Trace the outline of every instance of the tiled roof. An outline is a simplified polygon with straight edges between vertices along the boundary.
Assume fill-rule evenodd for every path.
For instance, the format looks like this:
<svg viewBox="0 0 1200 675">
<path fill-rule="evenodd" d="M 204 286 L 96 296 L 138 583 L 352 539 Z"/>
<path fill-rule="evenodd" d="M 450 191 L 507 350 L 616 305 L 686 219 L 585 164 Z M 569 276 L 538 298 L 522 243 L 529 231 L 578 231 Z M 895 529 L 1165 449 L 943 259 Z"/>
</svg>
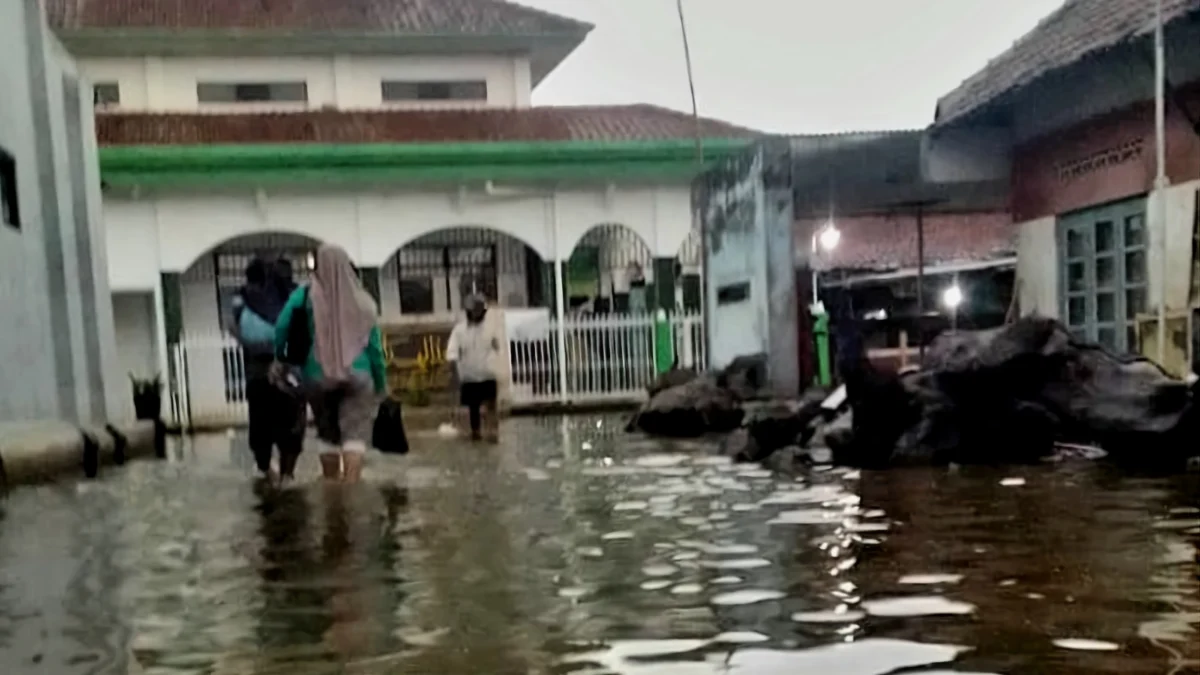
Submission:
<svg viewBox="0 0 1200 675">
<path fill-rule="evenodd" d="M 497 109 L 362 111 L 312 111 L 289 113 L 174 114 L 160 113 L 98 113 L 95 121 L 100 145 L 178 145 L 260 143 L 389 143 L 583 141 L 645 141 L 693 138 L 697 127 L 690 115 L 650 105 L 582 107 L 537 107 L 522 109 Z M 701 118 L 700 131 L 705 138 L 750 138 L 757 132 L 715 120 Z"/>
<path fill-rule="evenodd" d="M 937 124 L 944 124 L 973 112 L 1005 94 L 1025 86 L 1053 71 L 1070 66 L 1084 58 L 1154 31 L 1155 0 L 1067 0 L 1064 4 L 1006 51 L 991 61 L 985 67 L 938 101 Z M 1200 10 L 1200 0 L 1164 0 L 1164 21 L 1168 22 Z"/>
<path fill-rule="evenodd" d="M 94 29 L 204 31 L 280 31 L 320 33 L 359 32 L 392 34 L 489 35 L 577 34 L 591 29 L 588 24 L 502 0 L 45 0 L 51 26 L 68 31 Z"/>
<path fill-rule="evenodd" d="M 917 237 L 915 216 L 906 214 L 886 216 L 853 216 L 836 218 L 836 224 L 841 234 L 838 246 L 830 253 L 819 253 L 817 266 L 823 269 L 835 269 L 889 271 L 916 267 L 918 262 Z M 926 266 L 974 261 L 985 261 L 1014 255 L 1016 248 L 1016 229 L 1008 213 L 975 212 L 971 213 L 931 213 L 923 217 L 925 260 Z M 803 239 L 815 224 L 819 227 L 821 222 L 799 221 L 797 225 L 798 245 L 809 246 Z"/>
</svg>

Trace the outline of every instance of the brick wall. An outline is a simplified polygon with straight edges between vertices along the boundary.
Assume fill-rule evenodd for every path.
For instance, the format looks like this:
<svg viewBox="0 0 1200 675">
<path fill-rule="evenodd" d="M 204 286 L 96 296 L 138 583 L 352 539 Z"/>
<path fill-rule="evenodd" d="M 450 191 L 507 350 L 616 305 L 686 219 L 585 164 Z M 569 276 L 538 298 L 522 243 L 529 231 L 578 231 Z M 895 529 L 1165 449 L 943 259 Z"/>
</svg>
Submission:
<svg viewBox="0 0 1200 675">
<path fill-rule="evenodd" d="M 1123 110 L 1087 121 L 1072 128 L 1027 142 L 1016 149 L 1013 162 L 1012 205 L 1014 220 L 1020 222 L 1071 211 L 1149 192 L 1152 188 L 1156 167 L 1154 109 L 1153 102 L 1146 102 Z M 1172 184 L 1200 179 L 1200 141 L 1176 106 L 1169 103 L 1167 122 L 1167 172 Z M 1185 98 L 1192 117 L 1200 117 L 1200 94 L 1193 90 Z"/>
</svg>

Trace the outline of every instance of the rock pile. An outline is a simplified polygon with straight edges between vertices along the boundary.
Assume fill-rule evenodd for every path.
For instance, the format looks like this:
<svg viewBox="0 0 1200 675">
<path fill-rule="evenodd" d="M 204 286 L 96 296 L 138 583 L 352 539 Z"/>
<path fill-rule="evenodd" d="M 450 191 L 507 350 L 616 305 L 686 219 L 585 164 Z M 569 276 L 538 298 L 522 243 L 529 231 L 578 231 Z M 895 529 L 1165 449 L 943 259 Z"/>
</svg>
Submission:
<svg viewBox="0 0 1200 675">
<path fill-rule="evenodd" d="M 691 374 L 683 384 L 663 383 L 629 427 L 665 436 L 696 436 L 710 432 L 732 432 L 725 442 L 726 453 L 742 461 L 764 461 L 782 449 L 789 459 L 807 454 L 806 447 L 830 448 L 834 463 L 865 467 L 884 467 L 908 464 L 1016 463 L 1037 461 L 1054 455 L 1060 442 L 1100 446 L 1114 459 L 1143 466 L 1180 467 L 1200 452 L 1195 440 L 1200 424 L 1192 389 L 1144 358 L 1118 356 L 1095 344 L 1076 339 L 1054 320 L 1030 317 L 1001 328 L 941 334 L 927 349 L 922 370 L 896 374 L 877 371 L 861 354 L 845 361 L 845 401 L 825 400 L 825 392 L 811 392 L 799 401 L 752 404 L 765 379 L 765 359 L 750 356 L 718 374 Z"/>
</svg>

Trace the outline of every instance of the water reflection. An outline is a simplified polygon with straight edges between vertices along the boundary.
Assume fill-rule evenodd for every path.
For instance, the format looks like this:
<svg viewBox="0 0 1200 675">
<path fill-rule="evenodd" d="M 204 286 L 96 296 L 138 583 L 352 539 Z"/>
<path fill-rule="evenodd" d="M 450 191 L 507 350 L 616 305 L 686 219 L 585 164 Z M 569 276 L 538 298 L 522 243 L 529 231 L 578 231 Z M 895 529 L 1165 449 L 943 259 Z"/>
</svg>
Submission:
<svg viewBox="0 0 1200 675">
<path fill-rule="evenodd" d="M 618 417 L 511 420 L 497 449 L 415 434 L 411 457 L 372 457 L 369 479 L 361 485 L 327 487 L 314 480 L 283 491 L 255 487 L 240 439 L 200 437 L 178 447 L 171 462 L 134 464 L 91 484 L 19 490 L 4 503 L 0 524 L 0 673 L 309 674 L 332 673 L 625 673 L 644 674 L 837 672 L 842 673 L 1180 673 L 1200 671 L 1199 485 L 1196 478 L 1135 478 L 1098 466 L 862 472 L 817 467 L 795 479 L 727 462 L 706 441 L 658 442 L 624 435 Z M 306 456 L 301 475 L 317 476 L 314 457 Z"/>
</svg>

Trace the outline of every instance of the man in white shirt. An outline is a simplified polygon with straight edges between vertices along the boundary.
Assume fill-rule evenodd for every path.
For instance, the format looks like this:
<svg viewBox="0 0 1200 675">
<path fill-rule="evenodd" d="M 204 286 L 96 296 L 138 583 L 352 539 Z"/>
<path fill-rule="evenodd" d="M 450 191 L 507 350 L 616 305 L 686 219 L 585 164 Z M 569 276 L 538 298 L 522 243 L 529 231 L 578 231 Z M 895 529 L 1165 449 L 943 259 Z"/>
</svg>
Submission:
<svg viewBox="0 0 1200 675">
<path fill-rule="evenodd" d="M 500 351 L 500 341 L 484 320 L 487 312 L 486 301 L 481 295 L 471 295 L 464 301 L 465 319 L 457 324 L 452 331 L 448 342 L 446 359 L 450 366 L 452 381 L 460 389 L 460 404 L 468 408 L 472 440 L 481 440 L 485 421 L 488 441 L 498 441 L 497 390 L 497 376 L 495 370 L 495 361 Z"/>
</svg>

